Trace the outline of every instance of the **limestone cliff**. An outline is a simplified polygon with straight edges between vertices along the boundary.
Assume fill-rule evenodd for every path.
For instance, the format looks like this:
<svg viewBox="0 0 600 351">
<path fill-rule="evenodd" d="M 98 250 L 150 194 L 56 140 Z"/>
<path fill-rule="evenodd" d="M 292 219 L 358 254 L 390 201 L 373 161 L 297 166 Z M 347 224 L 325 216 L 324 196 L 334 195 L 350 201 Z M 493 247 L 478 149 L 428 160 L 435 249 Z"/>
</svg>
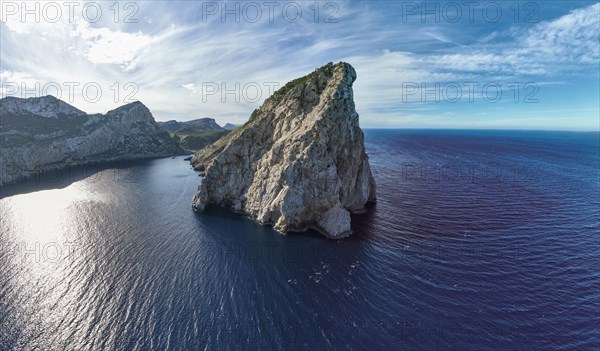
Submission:
<svg viewBox="0 0 600 351">
<path fill-rule="evenodd" d="M 89 115 L 52 96 L 45 97 L 24 99 L 12 97 L 0 98 L 0 185 L 20 181 L 41 172 L 63 168 L 69 166 L 108 161 L 160 157 L 183 153 L 176 142 L 170 138 L 169 134 L 159 128 L 148 108 L 139 102 L 128 104 L 104 114 Z"/>
<path fill-rule="evenodd" d="M 193 202 L 193 209 L 200 211 L 212 204 L 228 206 L 251 217 L 261 224 L 272 224 L 277 231 L 303 231 L 312 228 L 331 238 L 343 237 L 351 233 L 350 214 L 362 212 L 366 203 L 375 200 L 375 185 L 365 151 L 363 133 L 359 126 L 359 117 L 355 110 L 352 86 L 357 74 L 351 65 L 341 62 L 326 65 L 306 76 L 290 82 L 265 101 L 259 109 L 254 111 L 246 124 L 236 129 L 222 139 L 194 155 L 191 163 L 204 174 Z"/>
</svg>

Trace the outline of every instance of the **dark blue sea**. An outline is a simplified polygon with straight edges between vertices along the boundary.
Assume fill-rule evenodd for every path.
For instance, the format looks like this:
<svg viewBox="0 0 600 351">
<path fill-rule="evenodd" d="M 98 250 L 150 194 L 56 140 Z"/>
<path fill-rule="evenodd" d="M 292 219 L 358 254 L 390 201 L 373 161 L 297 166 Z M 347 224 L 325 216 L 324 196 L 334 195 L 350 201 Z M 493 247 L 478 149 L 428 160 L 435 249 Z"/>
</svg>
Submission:
<svg viewBox="0 0 600 351">
<path fill-rule="evenodd" d="M 336 242 L 313 233 L 284 235 L 217 207 L 199 215 L 190 208 L 199 178 L 182 157 L 77 168 L 43 174 L 20 185 L 2 187 L 0 205 L 0 350 L 227 350 L 248 349 L 331 350 L 600 350 L 600 146 L 598 133 L 499 131 L 366 130 L 366 144 L 378 190 L 378 201 L 366 214 L 353 216 L 353 236 Z"/>
</svg>

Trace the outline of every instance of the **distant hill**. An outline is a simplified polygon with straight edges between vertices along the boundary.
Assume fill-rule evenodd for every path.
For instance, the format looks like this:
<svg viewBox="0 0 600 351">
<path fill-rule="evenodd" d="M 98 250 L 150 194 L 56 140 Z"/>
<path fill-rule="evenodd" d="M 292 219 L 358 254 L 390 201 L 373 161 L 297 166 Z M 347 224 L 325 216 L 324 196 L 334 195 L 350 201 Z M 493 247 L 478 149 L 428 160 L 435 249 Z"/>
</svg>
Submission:
<svg viewBox="0 0 600 351">
<path fill-rule="evenodd" d="M 223 128 L 228 130 L 232 130 L 240 126 L 240 125 L 233 124 L 229 123 L 228 123 L 224 125 Z"/>
<path fill-rule="evenodd" d="M 217 124 L 215 120 L 211 118 L 202 118 L 189 121 L 180 121 L 172 120 L 164 122 L 157 122 L 161 128 L 170 132 L 175 132 L 185 127 L 189 127 L 206 129 L 223 130 L 223 128 Z"/>
<path fill-rule="evenodd" d="M 45 96 L 25 99 L 13 97 L 6 97 L 0 100 L 0 185 L 21 181 L 46 171 L 62 169 L 66 167 L 108 161 L 164 157 L 183 153 L 183 151 L 167 132 L 159 128 L 148 108 L 140 102 L 130 103 L 103 114 L 90 115 L 52 96 Z"/>
<path fill-rule="evenodd" d="M 174 139 L 178 141 L 180 146 L 184 149 L 192 151 L 200 150 L 218 140 L 230 131 L 224 128 L 223 128 L 216 123 L 214 119 L 210 118 L 203 118 L 189 121 L 180 121 L 172 120 L 165 122 L 158 122 L 159 127 L 169 132 Z"/>
</svg>

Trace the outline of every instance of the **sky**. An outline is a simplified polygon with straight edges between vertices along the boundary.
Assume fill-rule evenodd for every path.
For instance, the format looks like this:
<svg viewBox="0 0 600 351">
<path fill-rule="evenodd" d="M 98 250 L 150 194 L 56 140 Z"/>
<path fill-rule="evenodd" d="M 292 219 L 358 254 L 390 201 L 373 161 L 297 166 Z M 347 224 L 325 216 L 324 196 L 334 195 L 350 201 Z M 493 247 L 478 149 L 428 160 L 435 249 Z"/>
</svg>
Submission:
<svg viewBox="0 0 600 351">
<path fill-rule="evenodd" d="M 102 113 L 137 99 L 150 108 L 156 120 L 187 120 L 206 117 L 215 118 L 219 124 L 245 122 L 251 113 L 278 87 L 329 62 L 346 61 L 356 69 L 358 78 L 354 84 L 354 97 L 362 128 L 450 128 L 568 130 L 600 130 L 600 3 L 592 1 L 276 1 L 90 1 L 8 1 L 0 0 L 0 96 L 28 97 L 52 94 L 89 113 Z"/>
</svg>

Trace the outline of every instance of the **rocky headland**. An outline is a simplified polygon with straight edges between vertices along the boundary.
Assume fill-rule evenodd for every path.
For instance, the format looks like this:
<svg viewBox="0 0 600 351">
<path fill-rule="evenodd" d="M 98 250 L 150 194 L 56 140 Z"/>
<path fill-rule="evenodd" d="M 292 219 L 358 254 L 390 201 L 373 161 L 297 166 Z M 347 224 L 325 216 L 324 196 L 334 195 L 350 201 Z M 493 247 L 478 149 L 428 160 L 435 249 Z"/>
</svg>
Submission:
<svg viewBox="0 0 600 351">
<path fill-rule="evenodd" d="M 18 182 L 42 172 L 73 166 L 102 162 L 164 157 L 183 153 L 177 142 L 170 137 L 169 133 L 159 128 L 148 108 L 140 102 L 133 102 L 106 113 L 90 115 L 52 96 L 25 99 L 13 97 L 0 98 L 0 185 Z"/>
<path fill-rule="evenodd" d="M 267 99 L 261 107 L 253 112 L 248 122 L 206 148 L 196 153 L 192 159 L 192 165 L 203 174 L 192 207 L 200 212 L 210 205 L 222 205 L 245 214 L 262 224 L 271 224 L 279 232 L 304 231 L 312 228 L 331 238 L 340 238 L 351 234 L 351 214 L 364 212 L 366 202 L 374 202 L 376 198 L 376 188 L 365 149 L 363 133 L 359 126 L 359 117 L 355 109 L 352 86 L 357 74 L 351 65 L 341 62 L 335 65 L 330 63 L 305 76 L 290 82 Z"/>
</svg>

